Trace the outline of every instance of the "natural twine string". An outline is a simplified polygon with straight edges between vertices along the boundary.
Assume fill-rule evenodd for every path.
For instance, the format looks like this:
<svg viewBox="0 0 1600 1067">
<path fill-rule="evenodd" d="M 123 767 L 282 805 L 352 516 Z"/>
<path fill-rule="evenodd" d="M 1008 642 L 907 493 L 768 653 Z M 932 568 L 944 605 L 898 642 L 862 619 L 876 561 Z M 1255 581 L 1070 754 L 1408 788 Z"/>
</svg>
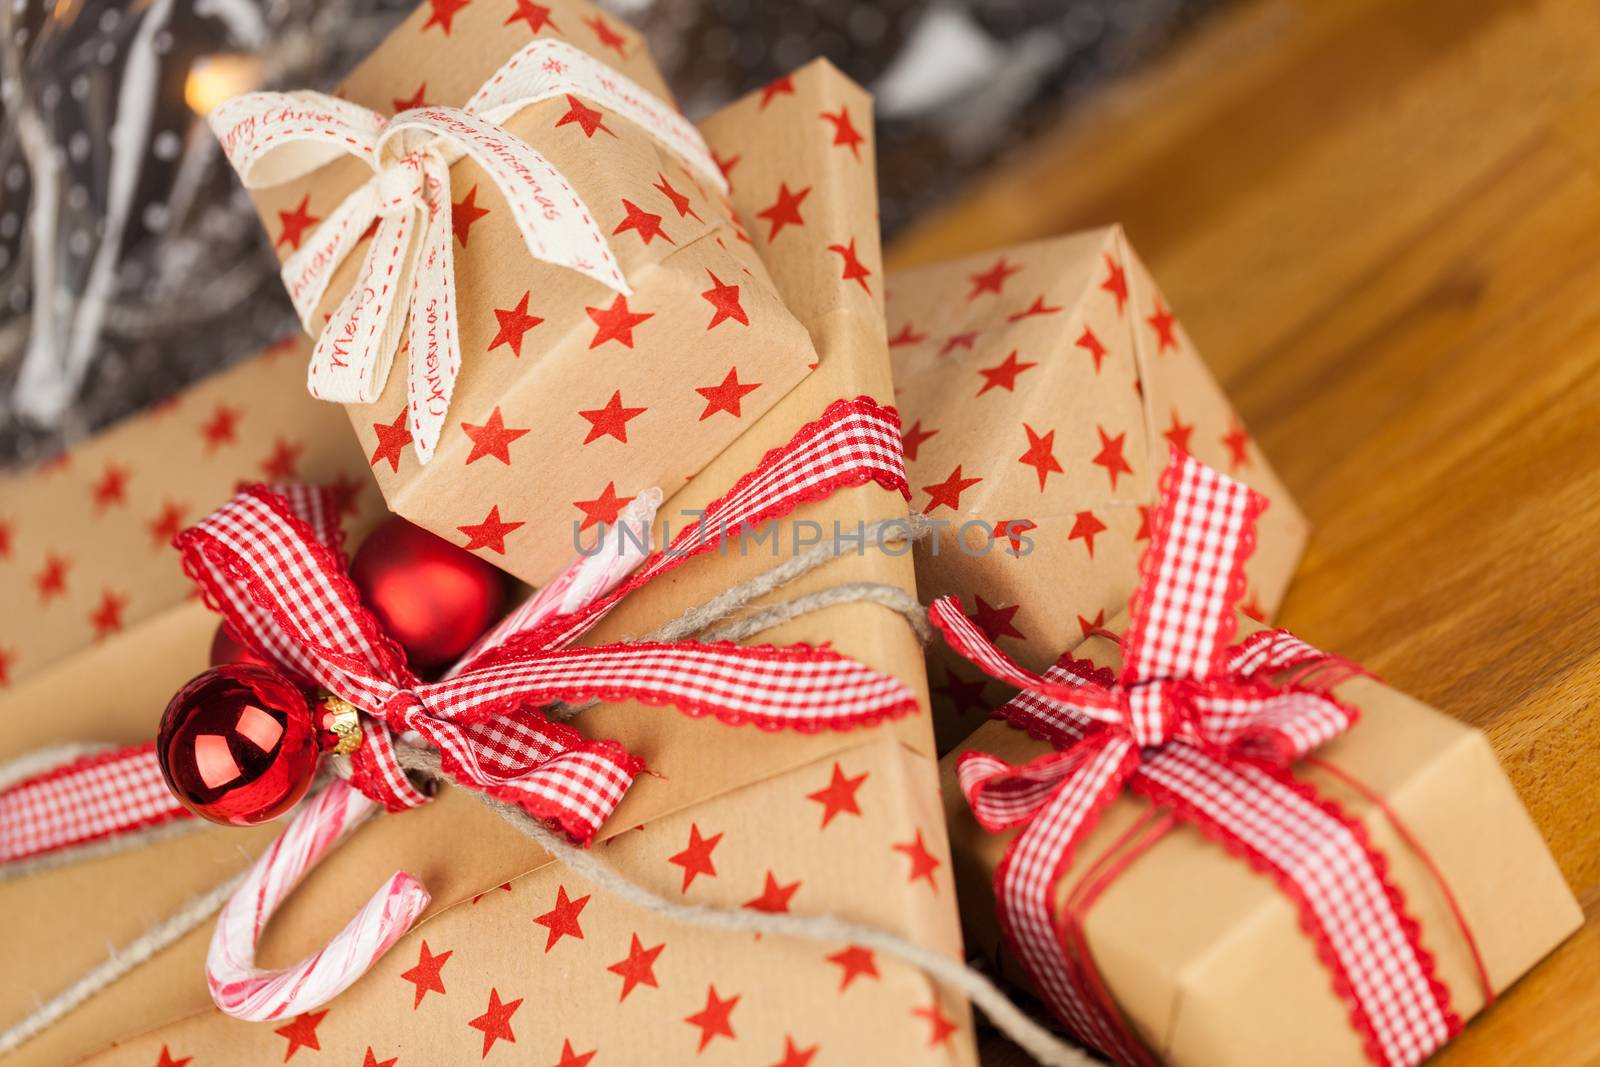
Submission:
<svg viewBox="0 0 1600 1067">
<path fill-rule="evenodd" d="M 786 936 L 811 941 L 858 945 L 900 959 L 966 996 L 1007 1037 L 1046 1067 L 1100 1067 L 1085 1053 L 1069 1045 L 1016 1006 L 997 986 L 975 969 L 889 931 L 829 915 L 799 915 L 674 902 L 637 883 L 600 860 L 594 852 L 574 846 L 520 808 L 473 789 L 473 797 L 539 845 L 570 870 L 605 891 L 641 909 L 681 924 L 705 929 Z M 430 778 L 444 780 L 438 754 L 430 749 L 396 746 L 401 765 Z"/>
<path fill-rule="evenodd" d="M 1097 1067 L 1096 1061 L 1066 1043 L 1020 1009 L 986 977 L 974 969 L 888 931 L 831 916 L 802 916 L 670 902 L 600 861 L 593 852 L 574 847 L 521 809 L 474 790 L 468 792 L 568 867 L 597 886 L 645 910 L 694 927 L 789 936 L 813 941 L 854 943 L 902 960 L 967 996 L 1008 1038 L 1046 1067 Z M 716 626 L 756 600 L 841 556 L 843 541 L 837 537 L 817 545 L 687 611 L 636 641 L 677 641 L 699 634 L 704 641 L 741 639 L 828 607 L 852 603 L 875 603 L 902 615 L 924 645 L 933 636 L 922 605 L 904 589 L 882 583 L 843 583 L 755 611 L 742 618 Z M 12 1050 L 200 924 L 221 907 L 244 876 L 243 872 L 191 901 L 0 1035 L 0 1053 Z M 878 545 L 923 538 L 934 528 L 919 515 L 872 524 L 870 535 Z M 431 778 L 443 779 L 438 753 L 398 742 L 395 748 L 403 766 Z M 0 769 L 0 787 L 49 767 L 42 752 L 31 755 L 26 773 L 13 774 L 20 760 Z M 551 720 L 563 721 L 600 702 L 592 700 L 578 705 L 558 704 L 545 709 Z M 126 847 L 151 840 L 151 830 L 125 835 Z M 88 856 L 89 849 L 73 849 L 59 862 Z M 78 757 L 56 748 L 57 760 Z"/>
</svg>

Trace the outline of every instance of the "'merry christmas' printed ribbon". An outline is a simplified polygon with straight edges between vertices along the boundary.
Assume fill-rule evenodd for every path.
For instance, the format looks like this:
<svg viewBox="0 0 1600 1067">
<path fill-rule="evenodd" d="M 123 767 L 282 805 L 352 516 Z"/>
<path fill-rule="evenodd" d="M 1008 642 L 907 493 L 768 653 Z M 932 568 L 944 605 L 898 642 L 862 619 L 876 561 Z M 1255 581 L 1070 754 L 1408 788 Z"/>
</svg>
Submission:
<svg viewBox="0 0 1600 1067">
<path fill-rule="evenodd" d="M 1006 939 L 1055 1013 L 1086 1041 L 1125 1065 L 1154 1062 L 1110 1001 L 1087 954 L 1053 914 L 1053 898 L 1078 846 L 1124 787 L 1149 799 L 1271 877 L 1296 905 L 1372 1062 L 1388 1067 L 1418 1063 L 1447 1041 L 1461 1025 L 1403 902 L 1360 824 L 1290 774 L 1288 765 L 1349 728 L 1358 714 L 1302 673 L 1339 662 L 1282 631 L 1264 631 L 1230 647 L 1262 497 L 1184 455 L 1163 476 L 1163 495 L 1132 602 L 1120 677 L 1066 657 L 1042 676 L 1020 667 L 993 646 L 951 597 L 935 603 L 931 616 L 954 648 L 993 676 L 1023 691 L 996 714 L 1057 749 L 1017 768 L 985 752 L 967 752 L 958 762 L 958 782 L 980 825 L 992 832 L 1024 824 L 995 873 L 997 908 Z M 1293 668 L 1300 680 L 1281 680 Z"/>
<path fill-rule="evenodd" d="M 912 712 L 918 704 L 903 683 L 825 649 L 684 642 L 570 647 L 623 595 L 723 543 L 723 532 L 782 516 L 843 486 L 875 483 L 905 495 L 896 413 L 865 398 L 837 402 L 784 447 L 774 451 L 620 588 L 570 615 L 518 612 L 519 632 L 501 631 L 441 681 L 417 680 L 364 606 L 344 570 L 332 500 L 323 489 L 251 487 L 177 539 L 187 569 L 242 642 L 307 684 L 322 686 L 361 709 L 364 742 L 351 756 L 353 790 L 341 783 L 301 814 L 251 871 L 220 917 L 207 966 L 213 998 L 227 1014 L 249 1019 L 277 1018 L 313 1009 L 346 987 L 411 926 L 427 902 L 427 893 L 408 875 L 396 873 L 331 945 L 293 967 L 270 973 L 254 968 L 254 945 L 273 910 L 331 845 L 366 814 L 367 802 L 355 790 L 395 811 L 427 801 L 399 766 L 390 731 L 415 731 L 437 750 L 449 778 L 519 806 L 587 845 L 643 766 L 616 742 L 586 740 L 570 727 L 548 721 L 538 709 L 555 701 L 636 700 L 771 730 L 845 729 Z M 600 595 L 605 586 L 577 581 Z"/>
<path fill-rule="evenodd" d="M 400 339 L 400 313 L 410 305 L 408 402 L 414 445 L 420 463 L 432 458 L 461 365 L 451 223 L 450 166 L 465 156 L 481 166 L 502 193 L 532 258 L 576 270 L 625 295 L 631 292 L 604 234 L 568 180 L 534 149 L 502 128 L 518 111 L 544 100 L 572 94 L 616 111 L 682 158 L 716 188 L 726 193 L 726 181 L 695 127 L 669 104 L 593 57 L 562 41 L 541 37 L 510 57 L 462 108 L 423 105 L 389 117 L 333 96 L 310 91 L 249 93 L 219 106 L 208 120 L 246 188 L 266 188 L 298 180 L 346 154 L 369 164 L 374 176 L 348 195 L 281 268 L 285 286 L 308 332 L 336 270 L 370 231 L 371 240 L 357 278 L 321 332 L 311 358 L 307 385 L 313 396 L 344 403 L 372 403 L 382 390 Z"/>
</svg>

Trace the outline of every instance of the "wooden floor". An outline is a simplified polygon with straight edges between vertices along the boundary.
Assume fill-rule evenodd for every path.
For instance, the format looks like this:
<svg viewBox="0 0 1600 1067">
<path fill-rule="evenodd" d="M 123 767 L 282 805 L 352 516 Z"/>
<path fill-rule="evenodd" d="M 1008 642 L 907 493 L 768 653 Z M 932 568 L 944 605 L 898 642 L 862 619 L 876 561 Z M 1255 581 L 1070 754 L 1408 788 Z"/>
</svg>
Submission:
<svg viewBox="0 0 1600 1067">
<path fill-rule="evenodd" d="M 1378 0 L 1242 0 L 1154 69 L 1094 101 L 1026 155 L 995 171 L 970 197 L 898 241 L 890 258 L 899 266 L 1119 219 L 1318 529 L 1281 621 L 1317 643 L 1367 662 L 1393 684 L 1486 730 L 1592 918 L 1589 925 L 1433 1061 L 1443 1067 L 1587 1067 L 1600 1064 L 1600 357 L 1600 3 L 1595 0 L 1386 2 Z M 986 1057 L 996 1066 L 1024 1060 L 996 1043 Z"/>
</svg>

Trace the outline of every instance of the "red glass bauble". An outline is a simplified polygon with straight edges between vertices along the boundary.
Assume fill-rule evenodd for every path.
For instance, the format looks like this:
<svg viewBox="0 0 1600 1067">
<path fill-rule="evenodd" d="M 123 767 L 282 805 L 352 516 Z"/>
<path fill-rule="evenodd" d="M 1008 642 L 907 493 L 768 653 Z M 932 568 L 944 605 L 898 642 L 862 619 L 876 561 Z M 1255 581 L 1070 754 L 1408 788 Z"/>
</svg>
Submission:
<svg viewBox="0 0 1600 1067">
<path fill-rule="evenodd" d="M 157 742 L 159 763 L 171 792 L 193 813 L 217 823 L 247 826 L 269 821 L 291 808 L 310 787 L 322 746 L 312 712 L 302 691 L 276 671 L 256 665 L 237 663 L 213 668 L 195 677 L 174 696 L 162 716 Z"/>
<path fill-rule="evenodd" d="M 236 638 L 225 622 L 218 626 L 211 645 L 209 662 L 212 667 L 233 663 L 246 663 L 271 668 L 275 666 L 252 651 Z"/>
<path fill-rule="evenodd" d="M 397 516 L 384 523 L 368 537 L 352 559 L 350 573 L 364 600 L 387 633 L 405 650 L 411 669 L 426 675 L 455 661 L 494 623 L 504 609 L 505 577 L 490 564 L 467 551 Z"/>
</svg>

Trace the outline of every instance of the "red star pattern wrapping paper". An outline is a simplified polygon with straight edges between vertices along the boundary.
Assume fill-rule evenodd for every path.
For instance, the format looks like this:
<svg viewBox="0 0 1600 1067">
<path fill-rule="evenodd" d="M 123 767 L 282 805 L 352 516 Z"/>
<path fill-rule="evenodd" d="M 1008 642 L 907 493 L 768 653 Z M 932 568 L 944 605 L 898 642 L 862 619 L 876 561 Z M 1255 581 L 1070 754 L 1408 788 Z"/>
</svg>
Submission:
<svg viewBox="0 0 1600 1067">
<path fill-rule="evenodd" d="M 371 405 L 350 405 L 349 413 L 390 509 L 537 585 L 554 574 L 574 556 L 575 534 L 614 520 L 627 499 L 652 486 L 671 494 L 789 391 L 817 359 L 806 333 L 774 291 L 772 280 L 720 195 L 642 129 L 573 95 L 521 109 L 506 125 L 568 178 L 605 233 L 634 292 L 626 297 L 577 272 L 532 260 L 496 185 L 469 156 L 451 167 L 453 242 L 462 365 L 437 451 L 425 466 L 416 460 L 407 412 L 406 353 L 398 353 L 381 396 Z M 511 0 L 434 0 L 421 4 L 347 79 L 340 94 L 385 116 L 424 102 L 459 107 L 513 54 L 535 36 L 552 37 L 581 48 L 667 100 L 671 99 L 637 32 L 579 0 L 534 4 Z M 291 183 L 253 192 L 264 226 L 282 257 L 296 251 L 314 222 L 329 215 L 372 172 L 347 156 Z M 315 321 L 333 312 L 358 271 L 365 240 L 335 276 Z"/>
<path fill-rule="evenodd" d="M 1252 487 L 1272 501 L 1258 528 L 1258 549 L 1248 564 L 1247 609 L 1263 620 L 1276 610 L 1304 547 L 1309 525 L 1250 437 L 1119 227 L 1110 227 L 897 272 L 890 278 L 890 340 L 914 509 L 949 524 L 917 551 L 918 584 L 924 597 L 958 594 L 985 633 L 1020 663 L 1041 670 L 1120 610 L 1133 589 L 1156 480 L 1174 445 Z M 999 697 L 974 671 L 940 651 L 933 664 L 935 712 L 943 748 L 971 732 Z"/>
<path fill-rule="evenodd" d="M 51 1064 L 104 1050 L 99 1063 L 294 1064 L 581 1063 L 729 1063 L 820 1067 L 861 1062 L 975 1064 L 968 1007 L 915 970 L 849 946 L 707 934 L 662 923 L 594 891 L 461 791 L 446 788 L 432 805 L 366 825 L 311 874 L 264 933 L 260 963 L 282 967 L 324 943 L 392 870 L 412 871 L 434 895 L 429 917 L 368 975 L 320 1012 L 283 1024 L 247 1024 L 220 1017 L 208 1003 L 201 969 L 209 928 L 194 932 L 18 1051 L 19 1064 Z M 603 831 L 597 854 L 671 897 L 861 918 L 958 958 L 962 951 L 919 644 L 904 618 L 874 603 L 831 605 L 755 635 L 760 643 L 821 642 L 906 682 L 925 711 L 869 730 L 779 736 L 634 704 L 595 706 L 574 721 L 587 736 L 618 738 L 656 773 L 640 777 Z M 662 507 L 661 521 L 682 527 L 681 511 L 704 506 L 839 397 L 890 398 L 869 96 L 826 63 L 814 63 L 713 115 L 703 129 L 733 178 L 732 204 L 787 304 L 815 344 L 817 369 Z M 107 857 L 22 882 L 33 914 L 48 908 L 49 892 L 87 911 L 96 888 L 116 878 L 127 919 L 113 930 L 41 932 L 23 948 L 40 953 L 66 939 L 63 955 L 94 957 L 240 866 L 264 836 L 208 830 L 160 845 L 148 856 Z M 906 515 L 903 497 L 870 483 L 801 507 L 759 550 L 702 556 L 628 598 L 588 636 L 597 643 L 644 632 L 792 555 L 791 530 L 803 522 L 847 529 Z M 865 582 L 915 589 L 910 554 L 850 553 L 750 605 L 749 612 L 839 584 Z M 66 964 L 6 992 L 5 1006 L 20 1016 L 31 993 L 63 986 L 72 970 Z M 763 214 L 780 197 L 798 198 L 797 220 L 775 228 Z"/>
<path fill-rule="evenodd" d="M 1481 954 L 1491 989 L 1500 994 L 1581 924 L 1582 912 L 1482 733 L 1362 675 L 1336 686 L 1332 693 L 1361 712 L 1357 724 L 1295 767 L 1295 776 L 1354 815 L 1386 862 L 1462 1019 L 1481 1011 L 1485 1002 L 1472 955 L 1440 884 L 1448 886 Z M 1165 1063 L 1187 1067 L 1354 1067 L 1369 1061 L 1294 906 L 1269 876 L 1258 873 L 1185 822 L 1128 864 L 1081 919 L 1090 954 L 1117 1005 L 1142 1042 Z M 940 767 L 965 930 L 974 949 L 1000 961 L 1007 976 L 1026 981 L 1004 947 L 995 911 L 993 875 L 1007 847 L 1022 828 L 991 834 L 977 825 L 957 785 L 956 763 L 964 751 L 983 751 L 1020 764 L 1050 750 L 1048 745 L 999 720 L 984 723 Z M 1125 791 L 1083 840 L 1053 892 L 1056 916 L 1062 916 L 1071 892 L 1150 808 L 1150 801 Z M 1102 667 L 1120 667 L 1118 647 L 1095 636 L 1073 654 Z M 1402 823 L 1442 876 L 1437 880 L 1374 797 Z M 1258 627 L 1241 617 L 1240 635 Z M 1119 633 L 1126 616 L 1110 625 Z"/>
</svg>

